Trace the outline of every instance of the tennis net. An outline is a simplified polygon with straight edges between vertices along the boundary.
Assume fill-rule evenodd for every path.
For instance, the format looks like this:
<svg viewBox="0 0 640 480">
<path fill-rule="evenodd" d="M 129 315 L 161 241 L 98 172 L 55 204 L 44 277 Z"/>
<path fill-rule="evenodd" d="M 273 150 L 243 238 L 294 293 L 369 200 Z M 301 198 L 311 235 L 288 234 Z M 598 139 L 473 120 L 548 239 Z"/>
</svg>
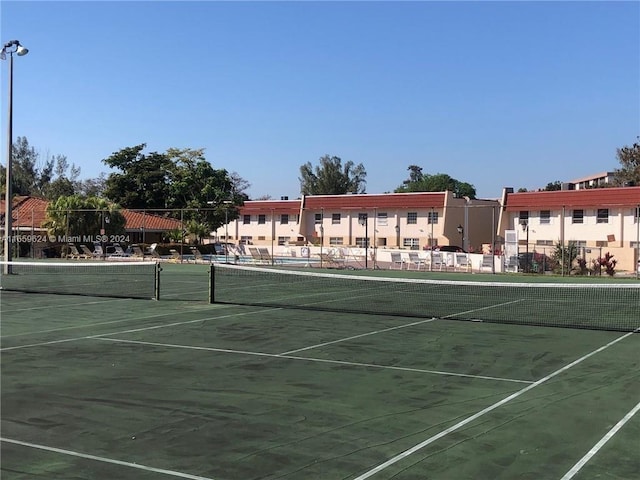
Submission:
<svg viewBox="0 0 640 480">
<path fill-rule="evenodd" d="M 159 266 L 154 262 L 27 262 L 13 261 L 11 262 L 0 262 L 0 289 L 7 291 L 16 291 L 34 293 L 62 294 L 107 297 L 159 299 Z"/>
<path fill-rule="evenodd" d="M 242 267 L 222 264 L 214 266 L 212 284 L 212 302 L 221 303 L 330 311 L 493 322 L 622 331 L 633 331 L 640 328 L 640 283 L 633 281 L 625 283 L 536 283 L 492 282 L 416 279 L 295 271 L 255 267 Z"/>
</svg>

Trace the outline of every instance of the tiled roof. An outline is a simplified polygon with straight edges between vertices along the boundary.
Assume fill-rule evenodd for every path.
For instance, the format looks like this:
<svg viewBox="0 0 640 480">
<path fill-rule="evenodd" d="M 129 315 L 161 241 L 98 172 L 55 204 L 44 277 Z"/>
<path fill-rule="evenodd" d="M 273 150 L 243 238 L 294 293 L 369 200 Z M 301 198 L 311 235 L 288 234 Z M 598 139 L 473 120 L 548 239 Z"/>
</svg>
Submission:
<svg viewBox="0 0 640 480">
<path fill-rule="evenodd" d="M 249 214 L 253 212 L 267 212 L 296 214 L 300 212 L 301 205 L 305 210 L 317 211 L 324 209 L 343 210 L 385 208 L 395 209 L 406 208 L 436 208 L 444 206 L 446 196 L 446 192 L 417 192 L 415 193 L 373 194 L 320 195 L 309 196 L 296 200 L 284 200 L 246 201 L 243 206 L 239 208 L 240 214 Z"/>
<path fill-rule="evenodd" d="M 632 207 L 640 205 L 640 187 L 622 187 L 618 188 L 603 188 L 579 190 L 568 190 L 533 192 L 511 193 L 506 196 L 506 211 L 550 209 L 566 207 L 604 207 L 623 206 Z"/>
<path fill-rule="evenodd" d="M 46 218 L 46 209 L 49 201 L 35 197 L 17 196 L 13 198 L 12 223 L 14 228 L 26 227 L 41 228 Z M 151 231 L 166 231 L 183 228 L 179 220 L 172 218 L 168 218 L 157 215 L 122 209 L 121 212 L 125 218 L 127 230 L 139 230 L 144 226 L 145 229 Z M 5 209 L 5 200 L 0 198 L 0 216 L 4 217 Z"/>
<path fill-rule="evenodd" d="M 40 228 L 46 217 L 46 208 L 49 203 L 45 200 L 33 197 L 21 196 L 17 196 L 13 198 L 12 217 L 12 224 L 14 228 L 29 227 Z M 3 218 L 5 213 L 5 201 L 3 198 L 0 202 L 0 211 Z"/>
<path fill-rule="evenodd" d="M 239 207 L 240 214 L 251 214 L 249 213 L 258 211 L 265 212 L 272 212 L 282 214 L 295 214 L 299 213 L 301 200 L 265 200 L 263 201 L 245 201 L 243 206 Z"/>
<path fill-rule="evenodd" d="M 121 212 L 126 219 L 126 230 L 139 230 L 143 228 L 146 230 L 161 231 L 168 231 L 182 228 L 182 223 L 177 219 L 159 216 L 157 215 L 122 209 Z"/>
<path fill-rule="evenodd" d="M 374 194 L 330 195 L 309 196 L 305 198 L 305 203 L 304 208 L 312 210 L 329 209 L 354 209 L 391 208 L 419 208 L 444 207 L 446 192 L 419 192 L 414 193 Z"/>
</svg>

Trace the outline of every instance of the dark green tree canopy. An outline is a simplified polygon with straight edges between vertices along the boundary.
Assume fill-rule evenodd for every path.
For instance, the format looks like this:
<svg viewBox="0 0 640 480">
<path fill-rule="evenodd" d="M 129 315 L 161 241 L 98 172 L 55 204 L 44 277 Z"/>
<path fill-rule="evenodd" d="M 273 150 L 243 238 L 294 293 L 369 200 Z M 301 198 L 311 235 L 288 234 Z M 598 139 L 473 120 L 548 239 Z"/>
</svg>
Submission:
<svg viewBox="0 0 640 480">
<path fill-rule="evenodd" d="M 556 182 L 551 182 L 547 184 L 545 188 L 542 190 L 547 191 L 558 191 L 562 189 L 562 182 L 558 181 L 554 181 Z"/>
<path fill-rule="evenodd" d="M 468 183 L 457 180 L 446 174 L 440 174 L 431 175 L 422 173 L 422 168 L 412 164 L 408 169 L 410 173 L 409 178 L 402 183 L 404 184 L 396 189 L 394 193 L 425 192 L 437 192 L 450 191 L 459 197 L 468 197 L 472 199 L 476 199 L 476 191 L 474 186 Z"/>
<path fill-rule="evenodd" d="M 29 195 L 54 200 L 61 196 L 70 196 L 76 194 L 86 197 L 91 196 L 100 196 L 103 189 L 104 177 L 79 181 L 80 168 L 68 161 L 66 156 L 62 155 L 46 156 L 43 161 L 35 148 L 30 145 L 26 137 L 18 137 L 16 141 L 12 146 L 12 194 L 17 195 Z M 0 182 L 4 193 L 6 178 L 6 170 L 5 166 L 0 166 Z"/>
<path fill-rule="evenodd" d="M 114 153 L 102 162 L 119 172 L 108 175 L 105 186 L 105 196 L 126 208 L 137 209 L 169 208 L 170 186 L 169 181 L 174 165 L 166 155 L 155 152 L 147 154 L 142 153 L 147 144 L 142 144 L 132 147 L 128 147 Z"/>
<path fill-rule="evenodd" d="M 301 176 L 299 178 L 302 195 L 340 195 L 350 193 L 365 193 L 366 181 L 366 172 L 364 167 L 361 163 L 356 165 L 351 161 L 346 161 L 343 166 L 341 157 L 325 155 L 319 159 L 319 164 L 314 169 L 311 163 L 308 162 L 300 167 Z"/>
<path fill-rule="evenodd" d="M 640 186 L 640 137 L 637 137 L 637 141 L 631 146 L 626 146 L 617 149 L 617 158 L 621 166 L 620 169 L 615 170 L 615 183 L 619 185 L 633 185 Z"/>
<path fill-rule="evenodd" d="M 174 210 L 173 216 L 179 215 L 191 225 L 190 229 L 196 232 L 215 229 L 223 224 L 226 214 L 230 220 L 237 218 L 237 210 L 235 206 L 240 205 L 247 197 L 242 190 L 250 185 L 235 173 L 231 175 L 224 169 L 214 169 L 204 156 L 204 149 L 186 149 L 170 148 L 164 153 L 153 152 L 145 154 L 146 143 L 122 149 L 102 162 L 118 171 L 107 176 L 105 192 L 106 197 L 126 208 L 135 209 L 159 209 Z"/>
</svg>

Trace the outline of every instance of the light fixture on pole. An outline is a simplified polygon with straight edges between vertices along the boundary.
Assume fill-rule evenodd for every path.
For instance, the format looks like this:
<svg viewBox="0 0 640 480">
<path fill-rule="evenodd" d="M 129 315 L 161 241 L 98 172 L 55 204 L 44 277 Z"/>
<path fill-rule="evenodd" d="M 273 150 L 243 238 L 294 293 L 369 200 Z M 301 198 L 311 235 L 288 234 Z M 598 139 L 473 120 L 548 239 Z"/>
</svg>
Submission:
<svg viewBox="0 0 640 480">
<path fill-rule="evenodd" d="M 520 224 L 522 228 L 523 232 L 526 232 L 526 244 L 525 265 L 524 269 L 525 273 L 529 273 L 529 236 L 528 219 L 525 218 L 520 220 Z"/>
<path fill-rule="evenodd" d="M 13 112 L 12 108 L 13 98 L 13 54 L 20 56 L 26 55 L 29 51 L 17 40 L 13 40 L 4 44 L 0 53 L 0 59 L 5 60 L 9 55 L 8 90 L 8 108 L 7 131 L 7 147 L 6 170 L 5 209 L 4 242 L 5 264 L 4 274 L 11 274 L 11 268 L 8 262 L 12 260 L 11 253 L 12 241 L 11 237 L 12 231 L 12 190 L 11 186 L 12 178 L 12 130 Z"/>
<path fill-rule="evenodd" d="M 400 246 L 400 229 L 399 225 L 396 224 L 395 228 L 396 236 L 396 245 L 398 249 Z"/>
<path fill-rule="evenodd" d="M 464 248 L 464 228 L 463 226 L 459 224 L 457 228 L 458 233 L 462 236 L 461 237 L 462 248 Z"/>
<path fill-rule="evenodd" d="M 359 221 L 360 225 L 364 226 L 365 228 L 365 269 L 368 269 L 368 216 L 366 213 L 360 216 Z"/>
</svg>

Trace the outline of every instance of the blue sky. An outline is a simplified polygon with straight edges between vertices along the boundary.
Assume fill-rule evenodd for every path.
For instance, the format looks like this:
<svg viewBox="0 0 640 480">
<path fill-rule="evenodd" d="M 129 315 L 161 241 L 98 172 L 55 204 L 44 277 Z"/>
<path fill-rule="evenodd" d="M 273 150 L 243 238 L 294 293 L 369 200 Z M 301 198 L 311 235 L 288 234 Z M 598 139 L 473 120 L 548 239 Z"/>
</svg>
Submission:
<svg viewBox="0 0 640 480">
<path fill-rule="evenodd" d="M 408 177 L 408 165 L 420 165 L 427 174 L 445 173 L 474 185 L 480 198 L 498 198 L 504 186 L 535 189 L 557 180 L 564 181 L 617 168 L 616 148 L 632 144 L 640 133 L 640 2 L 204 2 L 59 2 L 3 1 L 0 8 L 1 43 L 18 38 L 31 52 L 14 60 L 14 137 L 25 135 L 42 156 L 62 154 L 82 169 L 83 179 L 110 172 L 101 160 L 122 148 L 146 142 L 148 150 L 162 152 L 169 148 L 204 148 L 213 167 L 236 171 L 250 183 L 249 196 L 299 197 L 299 167 L 328 153 L 366 166 L 368 194 L 392 191 Z M 7 62 L 2 62 L 2 152 L 6 151 Z"/>
</svg>

